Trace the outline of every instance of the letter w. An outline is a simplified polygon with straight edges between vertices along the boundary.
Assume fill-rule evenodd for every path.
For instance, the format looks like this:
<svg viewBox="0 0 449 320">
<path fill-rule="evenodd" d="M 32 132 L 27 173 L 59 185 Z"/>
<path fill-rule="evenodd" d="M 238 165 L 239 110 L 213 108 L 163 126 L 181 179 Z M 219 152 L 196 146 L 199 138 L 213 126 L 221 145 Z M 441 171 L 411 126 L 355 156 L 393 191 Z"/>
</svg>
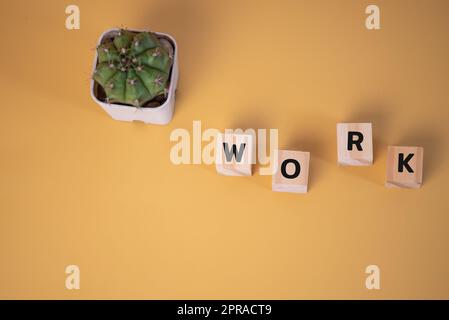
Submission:
<svg viewBox="0 0 449 320">
<path fill-rule="evenodd" d="M 232 145 L 232 152 L 230 152 L 228 143 L 224 142 L 223 144 L 225 156 L 227 161 L 229 162 L 232 161 L 233 156 L 235 156 L 237 162 L 240 162 L 243 156 L 244 151 L 246 146 L 246 143 L 242 143 L 238 151 L 237 152 L 237 148 L 235 144 Z"/>
</svg>

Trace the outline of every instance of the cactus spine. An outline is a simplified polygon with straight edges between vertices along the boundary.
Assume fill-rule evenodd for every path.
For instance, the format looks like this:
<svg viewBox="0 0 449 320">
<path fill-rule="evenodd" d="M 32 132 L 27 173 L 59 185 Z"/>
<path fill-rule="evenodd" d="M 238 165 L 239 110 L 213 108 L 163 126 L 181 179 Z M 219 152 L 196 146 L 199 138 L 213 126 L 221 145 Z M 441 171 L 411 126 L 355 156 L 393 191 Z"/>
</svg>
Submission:
<svg viewBox="0 0 449 320">
<path fill-rule="evenodd" d="M 140 107 L 157 96 L 167 92 L 169 74 L 172 64 L 173 58 L 167 49 L 163 46 L 154 33 L 148 32 L 141 32 L 137 33 L 121 29 L 113 39 L 109 39 L 97 47 L 98 58 L 98 62 L 92 78 L 103 88 L 106 94 L 106 100 L 110 103 L 118 103 L 131 105 L 136 107 Z"/>
</svg>

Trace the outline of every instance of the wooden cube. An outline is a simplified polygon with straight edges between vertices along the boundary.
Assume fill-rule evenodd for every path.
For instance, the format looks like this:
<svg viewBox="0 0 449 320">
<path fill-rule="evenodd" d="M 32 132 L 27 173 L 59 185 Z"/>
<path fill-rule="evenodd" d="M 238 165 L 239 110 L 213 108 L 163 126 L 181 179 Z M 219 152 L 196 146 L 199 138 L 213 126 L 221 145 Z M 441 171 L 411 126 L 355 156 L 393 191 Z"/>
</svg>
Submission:
<svg viewBox="0 0 449 320">
<path fill-rule="evenodd" d="M 278 192 L 307 193 L 309 168 L 310 154 L 309 152 L 294 151 L 286 150 L 278 150 L 278 157 L 277 168 L 272 177 L 272 190 Z"/>
<path fill-rule="evenodd" d="M 423 165 L 423 147 L 417 147 L 390 146 L 389 145 L 387 153 L 387 166 L 386 187 L 412 188 L 418 188 L 422 185 Z"/>
<path fill-rule="evenodd" d="M 251 134 L 219 133 L 216 138 L 217 143 L 216 148 L 216 169 L 219 174 L 230 176 L 252 176 L 252 165 L 255 159 L 254 150 L 255 152 L 254 143 L 254 139 Z"/>
<path fill-rule="evenodd" d="M 337 140 L 338 160 L 338 164 L 350 166 L 365 166 L 373 164 L 373 148 L 372 125 L 371 123 L 337 123 Z"/>
</svg>

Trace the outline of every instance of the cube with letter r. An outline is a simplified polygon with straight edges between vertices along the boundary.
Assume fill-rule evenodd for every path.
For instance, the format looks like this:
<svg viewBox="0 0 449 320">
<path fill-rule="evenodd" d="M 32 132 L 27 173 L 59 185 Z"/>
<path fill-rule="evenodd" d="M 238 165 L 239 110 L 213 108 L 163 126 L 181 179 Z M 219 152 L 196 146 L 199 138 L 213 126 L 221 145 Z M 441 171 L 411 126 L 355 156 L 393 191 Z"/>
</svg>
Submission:
<svg viewBox="0 0 449 320">
<path fill-rule="evenodd" d="M 372 123 L 337 123 L 337 142 L 338 164 L 349 166 L 365 166 L 373 164 L 373 148 Z"/>
</svg>

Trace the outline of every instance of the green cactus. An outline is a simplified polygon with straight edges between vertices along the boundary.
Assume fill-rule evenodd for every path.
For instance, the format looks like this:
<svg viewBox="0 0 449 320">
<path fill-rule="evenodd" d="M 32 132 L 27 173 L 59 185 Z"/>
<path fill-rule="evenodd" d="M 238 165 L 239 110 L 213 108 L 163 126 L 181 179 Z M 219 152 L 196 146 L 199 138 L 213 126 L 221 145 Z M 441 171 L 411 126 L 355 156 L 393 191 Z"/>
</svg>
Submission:
<svg viewBox="0 0 449 320">
<path fill-rule="evenodd" d="M 106 94 L 106 101 L 110 103 L 120 103 L 140 107 L 157 96 L 162 94 L 166 94 L 167 90 L 169 74 L 172 64 L 173 59 L 167 49 L 161 44 L 156 35 L 150 32 L 141 32 L 137 33 L 121 29 L 113 39 L 110 39 L 98 46 L 97 50 L 98 56 L 98 62 L 92 78 L 103 88 Z"/>
</svg>

